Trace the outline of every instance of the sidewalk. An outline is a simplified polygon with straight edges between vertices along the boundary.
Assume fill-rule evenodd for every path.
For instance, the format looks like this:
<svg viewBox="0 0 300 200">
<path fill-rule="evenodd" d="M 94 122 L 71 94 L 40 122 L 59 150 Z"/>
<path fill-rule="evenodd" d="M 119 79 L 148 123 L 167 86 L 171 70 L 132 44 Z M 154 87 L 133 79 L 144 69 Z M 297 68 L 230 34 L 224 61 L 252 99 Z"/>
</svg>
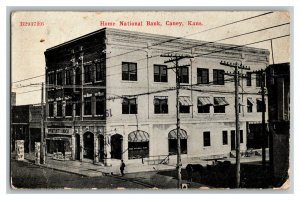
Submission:
<svg viewBox="0 0 300 200">
<path fill-rule="evenodd" d="M 55 160 L 47 156 L 46 160 L 46 164 L 39 166 L 71 173 L 88 177 L 94 177 L 101 176 L 109 174 L 110 175 L 119 175 L 120 173 L 119 166 L 104 166 L 100 163 L 93 164 L 92 162 L 86 161 L 81 161 L 83 162 L 70 160 L 68 161 L 63 161 Z M 126 174 L 132 173 L 143 172 L 155 171 L 170 170 L 175 169 L 175 166 L 160 164 L 162 165 L 149 165 L 143 164 L 145 165 L 139 164 L 141 165 L 131 164 L 126 164 L 125 171 Z M 25 152 L 25 157 L 24 162 L 34 163 L 35 161 L 34 153 L 29 154 Z M 12 159 L 14 159 L 14 154 L 12 154 Z"/>
<path fill-rule="evenodd" d="M 88 177 L 96 177 L 106 175 L 120 175 L 119 165 L 113 166 L 104 166 L 99 163 L 94 164 L 88 161 L 63 161 L 55 160 L 47 156 L 46 164 L 39 166 L 61 171 L 62 171 Z M 170 165 L 161 164 L 157 165 L 137 164 L 126 164 L 125 170 L 125 174 L 130 175 L 128 174 L 143 172 L 155 172 L 168 170 L 172 170 L 177 169 L 175 165 Z M 241 163 L 261 161 L 261 156 L 255 156 L 251 157 L 241 157 Z M 25 157 L 24 162 L 34 163 L 35 160 L 34 153 L 29 154 L 25 152 Z M 183 162 L 183 169 L 188 163 L 199 164 L 205 166 L 210 163 L 206 161 L 200 160 L 190 162 Z M 228 158 L 225 160 L 229 160 L 233 165 L 235 162 L 235 158 Z M 12 159 L 14 159 L 14 154 L 12 154 Z"/>
</svg>

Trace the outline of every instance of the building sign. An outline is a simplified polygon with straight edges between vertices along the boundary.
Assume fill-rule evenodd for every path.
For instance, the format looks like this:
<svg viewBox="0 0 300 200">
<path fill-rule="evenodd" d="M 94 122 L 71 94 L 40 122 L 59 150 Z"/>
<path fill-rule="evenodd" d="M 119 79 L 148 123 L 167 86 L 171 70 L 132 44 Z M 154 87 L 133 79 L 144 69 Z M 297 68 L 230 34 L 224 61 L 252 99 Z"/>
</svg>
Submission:
<svg viewBox="0 0 300 200">
<path fill-rule="evenodd" d="M 67 135 L 65 134 L 70 135 L 72 134 L 72 130 L 68 128 L 48 128 L 48 134 L 60 134 Z"/>
<path fill-rule="evenodd" d="M 24 140 L 16 140 L 16 146 L 15 144 L 16 148 L 16 160 L 24 160 Z"/>
<path fill-rule="evenodd" d="M 35 142 L 35 164 L 40 164 L 40 142 Z"/>
</svg>

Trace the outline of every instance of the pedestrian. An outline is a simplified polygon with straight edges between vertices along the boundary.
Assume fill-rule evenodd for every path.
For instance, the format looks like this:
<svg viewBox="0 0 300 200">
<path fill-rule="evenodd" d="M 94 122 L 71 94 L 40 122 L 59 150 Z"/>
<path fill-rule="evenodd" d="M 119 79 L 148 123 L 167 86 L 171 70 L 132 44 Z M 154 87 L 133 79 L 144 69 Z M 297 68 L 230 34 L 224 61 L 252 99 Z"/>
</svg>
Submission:
<svg viewBox="0 0 300 200">
<path fill-rule="evenodd" d="M 124 174 L 125 164 L 123 160 L 121 160 L 120 171 L 121 171 L 121 175 L 124 176 Z"/>
</svg>

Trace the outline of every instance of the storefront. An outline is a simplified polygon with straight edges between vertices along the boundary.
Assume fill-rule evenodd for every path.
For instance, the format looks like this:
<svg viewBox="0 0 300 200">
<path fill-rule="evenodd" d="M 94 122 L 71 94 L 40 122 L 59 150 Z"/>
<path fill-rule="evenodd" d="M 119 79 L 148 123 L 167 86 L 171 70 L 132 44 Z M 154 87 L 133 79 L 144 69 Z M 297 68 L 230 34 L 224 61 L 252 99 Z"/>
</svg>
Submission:
<svg viewBox="0 0 300 200">
<path fill-rule="evenodd" d="M 72 158 L 72 139 L 71 134 L 72 132 L 70 128 L 48 128 L 47 139 L 46 137 L 47 154 L 51 157 L 56 160 L 71 160 Z"/>
</svg>

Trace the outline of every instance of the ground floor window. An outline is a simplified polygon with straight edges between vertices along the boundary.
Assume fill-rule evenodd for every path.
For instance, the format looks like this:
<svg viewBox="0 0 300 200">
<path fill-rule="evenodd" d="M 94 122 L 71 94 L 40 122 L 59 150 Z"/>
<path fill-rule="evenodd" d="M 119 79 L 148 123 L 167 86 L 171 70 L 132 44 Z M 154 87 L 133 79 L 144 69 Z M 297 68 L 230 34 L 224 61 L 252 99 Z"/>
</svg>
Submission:
<svg viewBox="0 0 300 200">
<path fill-rule="evenodd" d="M 68 152 L 71 152 L 71 143 L 69 139 L 67 138 L 52 138 L 46 141 L 47 145 L 47 152 L 51 154 L 57 153 L 61 153 L 64 156 L 68 154 Z"/>
<path fill-rule="evenodd" d="M 149 134 L 146 132 L 139 130 L 132 132 L 128 135 L 128 158 L 131 159 L 138 159 L 142 158 L 149 157 Z"/>
<path fill-rule="evenodd" d="M 169 155 L 176 155 L 177 153 L 177 139 L 169 139 Z M 187 139 L 180 139 L 180 146 L 181 154 L 187 154 Z"/>
<path fill-rule="evenodd" d="M 168 135 L 169 153 L 169 155 L 173 155 L 177 154 L 177 129 L 173 129 L 175 130 L 170 131 Z M 181 129 L 179 130 L 180 146 L 181 154 L 187 154 L 187 134 L 185 130 Z"/>
<path fill-rule="evenodd" d="M 149 142 L 129 142 L 128 145 L 128 158 L 131 159 L 137 159 L 142 158 L 149 157 Z"/>
</svg>

